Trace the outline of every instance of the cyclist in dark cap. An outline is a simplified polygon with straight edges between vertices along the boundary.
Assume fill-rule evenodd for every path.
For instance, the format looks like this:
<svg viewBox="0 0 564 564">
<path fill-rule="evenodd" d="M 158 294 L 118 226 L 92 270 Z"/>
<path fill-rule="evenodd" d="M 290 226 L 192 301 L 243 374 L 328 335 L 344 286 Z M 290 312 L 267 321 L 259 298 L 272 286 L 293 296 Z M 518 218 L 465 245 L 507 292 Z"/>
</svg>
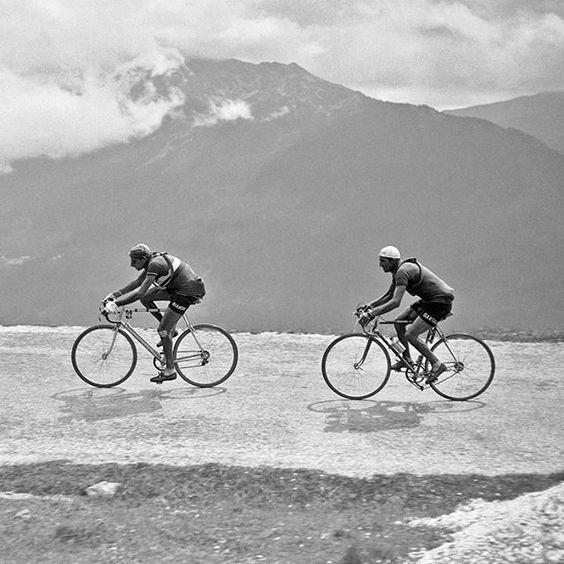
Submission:
<svg viewBox="0 0 564 564">
<path fill-rule="evenodd" d="M 152 252 L 147 244 L 140 243 L 129 250 L 130 266 L 141 272 L 138 278 L 121 289 L 111 293 L 102 301 L 105 313 L 115 313 L 118 307 L 140 300 L 144 307 L 151 309 L 156 308 L 155 301 L 166 300 L 170 302 L 164 316 L 159 312 L 152 312 L 159 322 L 157 330 L 166 360 L 166 368 L 150 380 L 157 383 L 161 383 L 166 380 L 173 380 L 177 377 L 174 365 L 172 347 L 172 339 L 177 335 L 176 326 L 180 318 L 189 306 L 200 302 L 205 293 L 203 280 L 197 276 L 189 265 L 178 258 L 165 252 Z"/>
</svg>

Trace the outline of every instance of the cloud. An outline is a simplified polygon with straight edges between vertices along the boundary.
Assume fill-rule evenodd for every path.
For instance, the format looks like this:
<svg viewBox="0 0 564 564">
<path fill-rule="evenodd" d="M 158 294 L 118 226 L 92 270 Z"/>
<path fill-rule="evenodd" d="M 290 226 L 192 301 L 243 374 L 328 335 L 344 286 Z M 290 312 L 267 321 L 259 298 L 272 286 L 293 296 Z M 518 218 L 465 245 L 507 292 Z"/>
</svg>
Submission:
<svg viewBox="0 0 564 564">
<path fill-rule="evenodd" d="M 164 117 L 184 102 L 184 95 L 177 89 L 172 88 L 164 94 L 158 93 L 151 80 L 156 75 L 165 75 L 177 67 L 182 58 L 178 54 L 165 51 L 159 53 L 143 54 L 131 60 L 113 67 L 109 71 L 91 66 L 66 70 L 42 67 L 42 72 L 17 73 L 11 70 L 0 69 L 0 104 L 3 110 L 0 120 L 0 168 L 7 173 L 12 169 L 10 162 L 22 158 L 41 156 L 56 158 L 79 155 L 114 143 L 124 143 L 131 139 L 149 134 L 160 126 Z M 135 84 L 136 96 L 131 97 L 131 90 Z"/>
<path fill-rule="evenodd" d="M 210 110 L 208 114 L 200 115 L 196 116 L 194 120 L 194 125 L 207 127 L 215 125 L 221 121 L 234 121 L 240 119 L 249 120 L 253 120 L 251 109 L 247 103 L 241 100 L 214 100 L 210 102 Z"/>
<path fill-rule="evenodd" d="M 158 95 L 150 81 L 146 81 L 143 93 L 133 101 L 128 94 L 130 76 L 125 68 L 118 68 L 111 74 L 100 74 L 93 71 L 83 73 L 78 77 L 43 77 L 18 75 L 4 71 L 0 75 L 0 104 L 3 109 L 3 115 L 0 119 L 0 156 L 4 163 L 24 157 L 44 155 L 53 158 L 78 155 L 114 143 L 122 143 L 132 138 L 147 135 L 159 127 L 164 116 L 183 102 L 183 94 L 172 89 L 165 98 Z M 125 72 L 121 79 L 117 78 L 121 71 Z"/>
<path fill-rule="evenodd" d="M 26 256 L 15 257 L 9 258 L 4 256 L 0 256 L 0 267 L 6 267 L 19 266 L 32 259 L 31 257 L 26 255 Z"/>
<path fill-rule="evenodd" d="M 431 2 L 427 0 L 399 0 L 393 3 L 382 2 L 371 4 L 366 8 L 363 18 L 339 27 L 331 40 L 332 29 L 318 30 L 318 40 L 326 50 L 313 61 L 310 70 L 336 82 L 344 82 L 369 94 L 395 101 L 442 106 L 463 101 L 470 103 L 479 98 L 497 99 L 546 90 L 564 88 L 564 18 L 553 13 L 512 11 L 503 18 L 499 13 L 489 14 L 459 2 Z M 473 1 L 473 7 L 484 3 Z"/>
<path fill-rule="evenodd" d="M 319 77 L 359 90 L 378 98 L 444 108 L 492 101 L 540 91 L 564 89 L 564 4 L 553 0 L 403 0 L 211 0 L 97 0 L 0 0 L 0 139 L 0 170 L 9 171 L 15 159 L 43 155 L 55 158 L 90 151 L 114 143 L 121 143 L 154 131 L 168 113 L 175 111 L 184 101 L 179 90 L 157 91 L 154 79 L 182 66 L 184 57 L 237 58 L 251 62 L 274 61 L 285 63 L 296 62 Z M 210 119 L 225 120 L 231 110 L 245 120 L 243 107 L 229 109 L 220 104 L 210 113 Z M 133 81 L 142 79 L 143 87 L 134 100 L 128 98 Z"/>
<path fill-rule="evenodd" d="M 264 118 L 263 117 L 264 121 L 271 121 L 277 119 L 286 115 L 290 113 L 290 108 L 286 105 L 285 105 Z"/>
<path fill-rule="evenodd" d="M 96 5 L 82 1 L 43 0 L 23 3 L 0 0 L 0 104 L 3 110 L 0 116 L 0 173 L 11 172 L 17 159 L 41 156 L 56 158 L 79 155 L 114 143 L 121 143 L 149 134 L 160 126 L 164 117 L 183 104 L 184 96 L 180 90 L 171 87 L 167 92 L 158 91 L 153 82 L 156 77 L 169 74 L 184 64 L 184 57 L 178 49 L 159 44 L 153 30 L 144 25 L 144 15 L 136 12 L 134 3 L 102 1 Z"/>
<path fill-rule="evenodd" d="M 272 54 L 282 62 L 296 61 L 318 76 L 362 91 L 368 94 L 396 101 L 442 107 L 477 101 L 491 101 L 545 90 L 564 89 L 564 3 L 551 0 L 532 2 L 524 0 L 383 0 L 368 2 L 357 0 L 340 0 L 292 2 L 288 0 L 267 0 L 247 5 L 257 18 L 267 22 L 274 18 L 278 26 L 269 24 L 271 45 L 238 44 L 239 56 L 253 57 L 255 51 Z M 279 46 L 284 43 L 278 34 L 286 34 L 285 48 L 280 52 Z"/>
</svg>

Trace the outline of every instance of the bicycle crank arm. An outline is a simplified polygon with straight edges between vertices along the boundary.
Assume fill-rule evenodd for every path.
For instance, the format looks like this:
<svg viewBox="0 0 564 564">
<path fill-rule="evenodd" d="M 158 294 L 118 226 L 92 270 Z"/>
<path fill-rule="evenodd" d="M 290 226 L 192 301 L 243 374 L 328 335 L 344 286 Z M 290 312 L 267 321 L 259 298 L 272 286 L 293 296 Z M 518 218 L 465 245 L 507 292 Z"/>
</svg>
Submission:
<svg viewBox="0 0 564 564">
<path fill-rule="evenodd" d="M 421 391 L 422 391 L 427 387 L 423 385 L 422 385 L 417 382 L 412 378 L 408 375 L 406 373 L 406 378 L 409 383 L 416 387 Z"/>
</svg>

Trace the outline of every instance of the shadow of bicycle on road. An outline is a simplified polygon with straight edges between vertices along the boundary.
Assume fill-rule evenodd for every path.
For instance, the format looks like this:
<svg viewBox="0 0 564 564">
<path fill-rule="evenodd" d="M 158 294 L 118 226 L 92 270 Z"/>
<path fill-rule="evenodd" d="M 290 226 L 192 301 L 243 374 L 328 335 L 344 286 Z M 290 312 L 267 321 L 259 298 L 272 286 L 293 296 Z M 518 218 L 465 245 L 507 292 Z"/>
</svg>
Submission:
<svg viewBox="0 0 564 564">
<path fill-rule="evenodd" d="M 474 401 L 469 401 L 462 403 L 435 401 L 424 403 L 364 400 L 355 402 L 344 400 L 329 400 L 331 401 L 316 402 L 308 406 L 308 410 L 326 414 L 326 425 L 323 432 L 336 433 L 344 432 L 371 433 L 390 430 L 415 428 L 420 425 L 425 415 L 432 413 L 449 413 L 454 414 L 468 412 L 485 407 L 485 403 Z"/>
<path fill-rule="evenodd" d="M 79 421 L 94 421 L 127 417 L 131 415 L 157 413 L 163 410 L 163 401 L 176 400 L 197 399 L 221 394 L 227 392 L 226 388 L 217 387 L 211 388 L 201 388 L 193 387 L 169 390 L 149 389 L 130 392 L 122 388 L 117 387 L 109 389 L 74 389 L 59 392 L 51 397 L 62 403 L 59 409 L 63 415 L 58 420 L 62 422 Z"/>
</svg>

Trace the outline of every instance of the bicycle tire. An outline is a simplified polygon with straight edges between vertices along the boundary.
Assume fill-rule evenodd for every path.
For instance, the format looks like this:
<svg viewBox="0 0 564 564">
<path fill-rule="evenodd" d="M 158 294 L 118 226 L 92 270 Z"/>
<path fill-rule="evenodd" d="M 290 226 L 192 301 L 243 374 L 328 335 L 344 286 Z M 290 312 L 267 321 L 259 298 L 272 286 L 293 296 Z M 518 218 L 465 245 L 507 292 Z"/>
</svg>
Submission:
<svg viewBox="0 0 564 564">
<path fill-rule="evenodd" d="M 495 360 L 492 352 L 488 345 L 480 339 L 471 335 L 463 333 L 456 333 L 441 339 L 431 348 L 431 352 L 442 362 L 447 366 L 447 371 L 440 375 L 439 380 L 429 385 L 437 394 L 453 401 L 464 401 L 472 399 L 480 395 L 491 385 L 495 372 Z M 429 371 L 431 367 L 429 361 L 426 361 L 425 370 Z M 447 343 L 455 356 L 447 349 Z"/>
<path fill-rule="evenodd" d="M 362 333 L 351 333 L 339 337 L 330 343 L 324 353 L 321 365 L 322 374 L 325 382 L 330 389 L 338 395 L 347 399 L 360 400 L 368 398 L 379 392 L 386 384 L 389 378 L 391 365 L 389 353 L 380 341 Z M 368 353 L 364 362 L 361 366 L 357 365 L 365 353 Z"/>
<path fill-rule="evenodd" d="M 131 337 L 121 329 L 111 324 L 104 324 L 90 327 L 81 333 L 76 339 L 71 350 L 71 359 L 74 370 L 81 379 L 88 384 L 100 388 L 109 388 L 119 385 L 129 378 L 133 372 L 137 363 L 137 349 Z M 111 354 L 107 353 L 111 346 Z"/>
<path fill-rule="evenodd" d="M 216 386 L 229 378 L 235 370 L 238 360 L 238 348 L 232 336 L 225 330 L 220 327 L 209 324 L 198 324 L 183 332 L 176 341 L 173 352 L 176 371 L 185 381 L 192 385 L 204 388 Z M 195 339 L 199 342 L 202 348 L 199 347 Z"/>
</svg>

